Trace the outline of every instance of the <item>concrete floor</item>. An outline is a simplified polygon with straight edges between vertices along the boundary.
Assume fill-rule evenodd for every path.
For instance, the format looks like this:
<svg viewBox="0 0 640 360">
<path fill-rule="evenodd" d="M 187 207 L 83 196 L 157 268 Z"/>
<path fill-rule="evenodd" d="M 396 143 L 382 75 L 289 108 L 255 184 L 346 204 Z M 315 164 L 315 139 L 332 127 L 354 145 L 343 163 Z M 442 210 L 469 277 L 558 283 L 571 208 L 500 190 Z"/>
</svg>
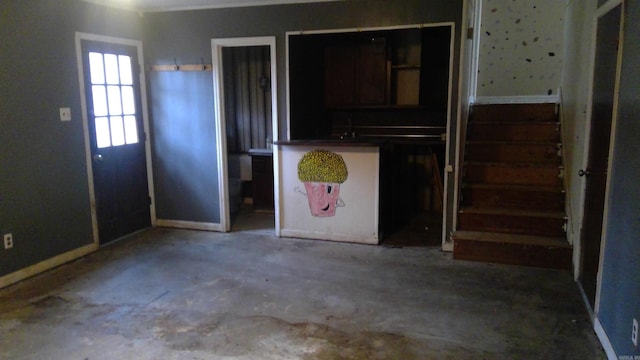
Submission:
<svg viewBox="0 0 640 360">
<path fill-rule="evenodd" d="M 91 255 L 0 291 L 0 359 L 13 359 L 347 359 L 605 359 L 570 273 L 551 270 L 455 261 L 450 255 L 432 247 L 387 247 L 289 239 L 247 231 L 227 234 L 158 228 L 149 230 L 104 248 Z"/>
</svg>

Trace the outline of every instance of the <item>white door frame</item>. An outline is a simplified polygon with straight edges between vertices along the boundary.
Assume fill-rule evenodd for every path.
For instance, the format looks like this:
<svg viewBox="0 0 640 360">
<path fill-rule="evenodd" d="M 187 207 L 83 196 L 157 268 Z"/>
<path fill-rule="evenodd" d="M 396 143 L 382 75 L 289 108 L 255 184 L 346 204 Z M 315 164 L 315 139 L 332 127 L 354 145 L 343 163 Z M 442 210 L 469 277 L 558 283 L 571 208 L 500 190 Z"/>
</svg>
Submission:
<svg viewBox="0 0 640 360">
<path fill-rule="evenodd" d="M 589 152 L 592 115 L 594 78 L 596 55 L 598 23 L 601 18 L 620 5 L 621 15 L 615 80 L 609 152 L 605 190 L 604 207 L 602 223 L 602 230 L 598 268 L 596 283 L 596 291 L 592 317 L 596 334 L 609 358 L 617 358 L 615 351 L 598 317 L 601 299 L 603 263 L 607 240 L 606 233 L 608 218 L 611 174 L 615 144 L 615 138 L 617 123 L 619 93 L 624 37 L 625 6 L 622 0 L 610 0 L 596 10 L 593 19 L 589 72 L 590 76 L 587 95 L 587 113 L 585 131 L 585 142 L 583 152 L 583 169 L 587 169 Z M 574 278 L 578 279 L 582 265 L 581 260 L 581 243 L 583 227 L 586 180 L 582 180 L 580 195 L 579 232 L 574 243 L 576 254 L 574 268 Z M 588 304 L 588 300 L 583 293 L 585 303 Z"/>
<path fill-rule="evenodd" d="M 598 26 L 600 18 L 606 15 L 611 11 L 620 6 L 621 14 L 616 70 L 613 100 L 613 104 L 609 152 L 605 192 L 601 242 L 600 249 L 599 265 L 596 286 L 596 296 L 593 311 L 594 317 L 597 317 L 600 303 L 601 281 L 604 255 L 606 243 L 606 230 L 608 215 L 608 206 L 610 191 L 610 186 L 615 140 L 618 109 L 619 91 L 622 61 L 623 45 L 624 19 L 625 10 L 622 0 L 611 0 L 598 8 L 593 18 L 594 24 L 592 34 L 591 60 L 590 69 L 590 75 L 587 105 L 587 114 L 585 134 L 585 143 L 583 159 L 583 169 L 587 168 L 589 158 L 590 135 L 593 105 L 592 101 L 593 94 L 597 40 Z M 585 200 L 586 179 L 583 178 L 581 189 L 580 225 L 577 239 L 582 239 L 582 224 L 584 217 L 584 206 Z M 579 253 L 578 259 L 582 258 Z M 578 269 L 583 265 L 579 264 Z"/>
<path fill-rule="evenodd" d="M 149 124 L 145 73 L 143 65 L 143 55 L 142 42 L 138 40 L 106 36 L 88 33 L 76 32 L 75 37 L 78 75 L 82 114 L 82 120 L 84 136 L 85 152 L 85 158 L 87 169 L 87 175 L 89 190 L 90 209 L 94 244 L 99 246 L 98 224 L 97 220 L 95 192 L 93 174 L 93 164 L 91 152 L 90 131 L 88 123 L 87 108 L 83 62 L 82 46 L 81 44 L 83 40 L 130 46 L 136 48 L 139 65 L 139 73 L 141 104 L 142 107 L 141 112 L 143 122 L 148 192 L 151 199 L 150 210 L 151 223 L 154 227 L 156 223 L 155 196 L 153 179 Z"/>
<path fill-rule="evenodd" d="M 226 132 L 225 98 L 223 77 L 224 73 L 222 57 L 222 48 L 227 47 L 270 46 L 271 85 L 272 121 L 272 140 L 277 142 L 278 136 L 277 87 L 276 60 L 276 40 L 275 36 L 260 37 L 221 38 L 211 39 L 212 53 L 212 58 L 215 113 L 216 139 L 218 182 L 219 210 L 220 216 L 220 231 L 230 232 L 231 225 L 228 186 L 228 174 Z M 278 227 L 279 209 L 278 178 L 278 162 L 277 151 L 274 146 L 273 166 L 274 170 L 274 203 L 276 223 L 276 228 Z"/>
<path fill-rule="evenodd" d="M 479 55 L 480 32 L 482 0 L 464 0 L 463 5 L 463 14 L 462 27 L 460 37 L 460 60 L 459 65 L 457 117 L 456 130 L 456 144 L 453 174 L 454 178 L 454 184 L 452 212 L 452 232 L 457 230 L 459 202 L 460 195 L 462 166 L 466 135 L 467 122 L 471 106 L 475 103 L 477 88 L 477 74 Z M 448 251 L 453 251 L 453 240 L 445 238 L 442 245 L 443 250 Z M 470 47 L 469 42 L 468 35 L 472 36 Z"/>
</svg>

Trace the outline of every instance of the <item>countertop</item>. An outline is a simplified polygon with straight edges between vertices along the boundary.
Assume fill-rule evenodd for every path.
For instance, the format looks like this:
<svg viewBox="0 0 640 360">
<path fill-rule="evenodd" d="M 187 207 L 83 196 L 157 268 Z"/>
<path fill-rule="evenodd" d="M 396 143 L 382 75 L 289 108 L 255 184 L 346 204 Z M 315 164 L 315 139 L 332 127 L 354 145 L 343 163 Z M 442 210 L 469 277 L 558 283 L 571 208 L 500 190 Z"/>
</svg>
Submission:
<svg viewBox="0 0 640 360">
<path fill-rule="evenodd" d="M 356 147 L 378 147 L 384 144 L 385 141 L 373 139 L 349 138 L 351 139 L 336 139 L 330 138 L 328 139 L 317 139 L 295 140 L 291 140 L 275 141 L 274 143 L 275 145 L 298 146 L 333 146 Z"/>
<path fill-rule="evenodd" d="M 256 155 L 263 156 L 272 156 L 273 154 L 273 150 L 269 148 L 253 148 L 248 151 L 248 152 L 250 156 Z"/>
</svg>

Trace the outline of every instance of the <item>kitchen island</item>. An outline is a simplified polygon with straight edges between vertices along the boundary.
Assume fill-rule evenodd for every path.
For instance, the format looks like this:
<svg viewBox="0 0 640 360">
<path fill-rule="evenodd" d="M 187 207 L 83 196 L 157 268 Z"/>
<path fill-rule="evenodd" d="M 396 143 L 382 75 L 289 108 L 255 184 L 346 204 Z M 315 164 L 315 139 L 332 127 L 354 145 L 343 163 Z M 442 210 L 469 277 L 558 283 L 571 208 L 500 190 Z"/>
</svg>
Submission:
<svg viewBox="0 0 640 360">
<path fill-rule="evenodd" d="M 280 236 L 371 244 L 378 244 L 380 239 L 379 209 L 380 197 L 380 144 L 370 141 L 348 140 L 305 140 L 279 141 L 275 143 L 280 165 L 278 170 L 280 182 Z"/>
</svg>

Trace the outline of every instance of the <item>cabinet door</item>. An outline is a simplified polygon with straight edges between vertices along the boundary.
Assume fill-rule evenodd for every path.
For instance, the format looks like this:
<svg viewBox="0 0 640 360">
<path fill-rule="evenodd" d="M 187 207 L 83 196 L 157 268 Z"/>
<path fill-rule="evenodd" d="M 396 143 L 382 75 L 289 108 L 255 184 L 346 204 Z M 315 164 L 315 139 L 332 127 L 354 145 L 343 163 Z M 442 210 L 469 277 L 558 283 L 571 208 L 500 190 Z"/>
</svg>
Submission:
<svg viewBox="0 0 640 360">
<path fill-rule="evenodd" d="M 384 38 L 373 38 L 369 44 L 359 46 L 359 56 L 357 78 L 357 103 L 363 105 L 382 105 L 386 103 L 387 93 L 387 61 L 386 46 Z"/>
<path fill-rule="evenodd" d="M 268 156 L 252 155 L 252 171 L 253 193 L 253 203 L 254 209 L 274 209 L 274 192 L 272 156 Z"/>
<path fill-rule="evenodd" d="M 327 106 L 346 106 L 355 104 L 355 77 L 357 54 L 357 48 L 349 46 L 332 46 L 325 49 L 325 102 Z"/>
</svg>

